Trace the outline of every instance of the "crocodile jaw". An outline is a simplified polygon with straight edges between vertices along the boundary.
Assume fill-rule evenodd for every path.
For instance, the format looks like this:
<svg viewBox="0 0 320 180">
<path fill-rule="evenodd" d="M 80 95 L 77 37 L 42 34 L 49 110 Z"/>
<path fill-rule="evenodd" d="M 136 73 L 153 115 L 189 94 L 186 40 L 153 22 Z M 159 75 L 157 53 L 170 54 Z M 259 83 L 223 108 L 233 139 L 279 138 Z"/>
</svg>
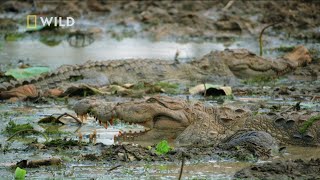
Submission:
<svg viewBox="0 0 320 180">
<path fill-rule="evenodd" d="M 85 99 L 80 101 L 74 105 L 74 109 L 78 116 L 82 119 L 86 119 L 88 114 L 94 117 L 98 120 L 103 123 L 112 123 L 112 119 L 118 119 L 124 122 L 133 123 L 141 125 L 148 129 L 154 129 L 152 128 L 161 129 L 168 129 L 185 128 L 190 124 L 183 110 L 172 110 L 159 104 L 155 103 L 147 103 L 143 102 L 141 103 L 137 102 L 117 103 L 109 102 L 107 103 L 100 100 L 94 99 Z"/>
</svg>

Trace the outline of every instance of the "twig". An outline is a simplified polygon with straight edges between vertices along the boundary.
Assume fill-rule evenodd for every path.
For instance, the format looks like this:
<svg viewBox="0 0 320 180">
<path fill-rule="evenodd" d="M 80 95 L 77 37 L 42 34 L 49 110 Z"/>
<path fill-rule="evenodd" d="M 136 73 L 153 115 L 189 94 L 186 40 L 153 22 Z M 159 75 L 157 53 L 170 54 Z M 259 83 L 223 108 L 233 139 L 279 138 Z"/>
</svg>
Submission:
<svg viewBox="0 0 320 180">
<path fill-rule="evenodd" d="M 70 114 L 66 113 L 65 113 L 63 114 L 62 114 L 56 118 L 57 121 L 64 116 L 68 116 L 73 118 L 74 119 L 80 124 L 84 123 L 81 121 L 81 120 L 74 116 Z"/>
<path fill-rule="evenodd" d="M 314 99 L 312 100 L 319 99 L 320 97 L 319 95 L 313 95 L 301 94 L 297 94 L 295 95 L 287 95 L 290 97 L 296 98 L 301 96 L 304 97 L 311 97 L 312 99 L 310 100 Z"/>
<path fill-rule="evenodd" d="M 26 132 L 31 131 L 36 132 L 42 135 L 46 140 L 47 143 L 48 141 L 48 137 L 42 132 L 32 129 L 24 129 L 26 130 L 22 130 L 18 131 L 8 138 L 6 141 L 9 141 L 18 134 L 23 133 L 21 132 Z"/>
<path fill-rule="evenodd" d="M 259 36 L 259 40 L 260 52 L 260 56 L 264 55 L 263 54 L 263 47 L 262 38 L 264 31 L 268 28 L 276 25 L 282 22 L 275 22 L 277 23 L 273 23 L 264 27 L 261 31 Z"/>
<path fill-rule="evenodd" d="M 106 93 L 102 91 L 99 90 L 99 89 L 92 87 L 88 86 L 87 84 L 83 84 L 83 86 L 89 89 L 90 90 L 91 90 L 96 94 L 101 95 L 105 95 Z"/>
<path fill-rule="evenodd" d="M 179 60 L 178 59 L 180 52 L 178 49 L 175 54 L 174 60 L 176 64 L 179 64 Z"/>
<path fill-rule="evenodd" d="M 124 149 L 126 153 L 130 153 L 131 154 L 139 161 L 141 160 L 141 157 L 138 157 L 136 154 L 136 153 L 130 151 L 124 146 L 126 145 L 123 145 L 123 149 Z"/>
<path fill-rule="evenodd" d="M 280 114 L 281 114 L 290 110 L 294 108 L 294 106 L 290 106 L 290 107 L 280 112 Z"/>
<path fill-rule="evenodd" d="M 222 10 L 225 11 L 231 7 L 234 2 L 234 0 L 230 0 L 227 4 Z"/>
<path fill-rule="evenodd" d="M 182 158 L 181 161 L 181 166 L 178 180 L 181 180 L 183 172 L 184 165 L 185 161 L 185 155 L 183 151 L 181 157 Z"/>
<path fill-rule="evenodd" d="M 106 171 L 110 172 L 122 166 L 123 165 L 118 165 L 113 167 Z"/>
</svg>

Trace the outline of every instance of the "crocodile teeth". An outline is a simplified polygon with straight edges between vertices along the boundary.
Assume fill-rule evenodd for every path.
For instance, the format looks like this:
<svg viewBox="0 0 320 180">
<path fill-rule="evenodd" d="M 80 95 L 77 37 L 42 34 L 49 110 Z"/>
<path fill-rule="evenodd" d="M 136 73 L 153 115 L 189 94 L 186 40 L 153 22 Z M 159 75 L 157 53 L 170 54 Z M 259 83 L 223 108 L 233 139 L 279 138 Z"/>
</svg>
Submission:
<svg viewBox="0 0 320 180">
<path fill-rule="evenodd" d="M 103 124 L 106 129 L 108 128 L 108 122 L 107 122 Z"/>
<path fill-rule="evenodd" d="M 114 118 L 112 116 L 110 120 L 109 119 L 110 125 L 113 125 L 113 122 Z"/>
<path fill-rule="evenodd" d="M 83 115 L 80 115 L 79 117 L 81 121 L 82 123 L 83 121 L 83 117 L 84 119 Z"/>
</svg>

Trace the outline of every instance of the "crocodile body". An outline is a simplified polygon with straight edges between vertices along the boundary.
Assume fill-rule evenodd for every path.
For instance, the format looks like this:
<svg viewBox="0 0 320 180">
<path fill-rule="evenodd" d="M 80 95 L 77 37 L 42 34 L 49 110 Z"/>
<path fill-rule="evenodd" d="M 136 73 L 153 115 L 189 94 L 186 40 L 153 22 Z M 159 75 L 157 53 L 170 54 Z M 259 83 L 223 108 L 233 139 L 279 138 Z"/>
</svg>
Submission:
<svg viewBox="0 0 320 180">
<path fill-rule="evenodd" d="M 115 118 L 119 119 L 125 122 L 138 124 L 142 125 L 146 128 L 146 132 L 139 132 L 137 136 L 137 140 L 163 139 L 163 138 L 174 139 L 177 144 L 196 144 L 200 143 L 209 144 L 218 144 L 221 142 L 228 142 L 228 148 L 233 147 L 244 142 L 249 142 L 252 144 L 275 144 L 271 137 L 280 143 L 287 144 L 292 144 L 304 146 L 316 146 L 320 145 L 320 121 L 314 122 L 305 132 L 301 132 L 300 128 L 305 121 L 312 116 L 316 115 L 316 112 L 298 112 L 262 115 L 255 115 L 248 109 L 236 107 L 232 105 L 226 106 L 214 106 L 200 102 L 189 102 L 181 99 L 163 96 L 155 96 L 143 101 L 133 101 L 120 103 L 110 102 L 94 99 L 84 99 L 78 102 L 74 106 L 75 111 L 81 118 L 89 113 L 101 122 L 106 123 Z M 244 134 L 238 132 L 251 132 Z"/>
<path fill-rule="evenodd" d="M 106 85 L 115 83 L 119 84 L 130 83 L 135 83 L 142 80 L 146 81 L 179 80 L 207 82 L 214 81 L 221 79 L 227 80 L 239 78 L 251 78 L 255 76 L 277 76 L 293 70 L 297 67 L 310 62 L 311 58 L 307 49 L 299 45 L 294 51 L 279 59 L 273 60 L 260 57 L 244 49 L 240 49 L 219 51 L 213 51 L 199 59 L 190 62 L 182 63 L 172 61 L 158 60 L 137 59 L 105 61 L 99 61 L 95 62 L 91 61 L 81 65 L 66 65 L 62 66 L 53 72 L 34 78 L 16 81 L 12 80 L 0 84 L 0 99 L 6 99 L 30 92 L 30 94 L 50 94 L 52 89 L 59 89 L 64 93 L 68 88 L 81 84 L 85 84 L 94 87 L 101 87 Z"/>
</svg>

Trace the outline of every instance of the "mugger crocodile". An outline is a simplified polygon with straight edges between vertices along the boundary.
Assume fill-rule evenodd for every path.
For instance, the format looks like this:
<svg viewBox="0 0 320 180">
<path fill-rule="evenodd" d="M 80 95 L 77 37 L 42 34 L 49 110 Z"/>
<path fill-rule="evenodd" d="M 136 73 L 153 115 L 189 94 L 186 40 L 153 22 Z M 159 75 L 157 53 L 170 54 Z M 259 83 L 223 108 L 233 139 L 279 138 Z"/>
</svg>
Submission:
<svg viewBox="0 0 320 180">
<path fill-rule="evenodd" d="M 181 63 L 173 61 L 140 59 L 104 61 L 89 61 L 81 65 L 64 65 L 52 72 L 38 77 L 18 81 L 14 80 L 7 82 L 0 83 L 0 99 L 7 99 L 16 97 L 22 99 L 29 97 L 41 95 L 53 95 L 55 96 L 63 94 L 69 88 L 73 86 L 79 86 L 79 84 L 85 84 L 94 87 L 101 87 L 110 84 L 116 84 L 135 83 L 142 80 L 152 82 L 152 81 L 173 80 L 208 82 L 223 79 L 227 80 L 241 78 L 251 78 L 257 76 L 278 76 L 293 70 L 298 67 L 311 62 L 311 58 L 307 49 L 303 46 L 299 46 L 283 57 L 278 59 L 267 59 L 256 55 L 245 49 L 238 49 L 219 51 L 213 51 L 202 57 L 191 62 Z"/>
<path fill-rule="evenodd" d="M 215 144 L 224 143 L 225 148 L 251 144 L 268 148 L 275 146 L 278 143 L 285 144 L 291 144 L 303 146 L 320 146 L 320 121 L 315 122 L 302 133 L 300 128 L 305 121 L 311 116 L 315 115 L 317 112 L 304 112 L 304 111 L 276 114 L 278 113 L 271 113 L 264 115 L 254 115 L 248 108 L 241 108 L 231 105 L 215 107 L 211 105 L 200 102 L 191 102 L 181 99 L 158 95 L 145 100 L 124 102 L 120 103 L 110 102 L 106 102 L 100 99 L 88 98 L 79 101 L 74 105 L 74 109 L 78 116 L 82 118 L 88 114 L 93 116 L 102 123 L 112 122 L 115 118 L 125 122 L 139 124 L 145 127 L 145 132 L 127 132 L 130 136 L 135 135 L 135 140 L 148 140 L 175 139 L 175 143 L 184 145 L 193 144 Z"/>
</svg>

